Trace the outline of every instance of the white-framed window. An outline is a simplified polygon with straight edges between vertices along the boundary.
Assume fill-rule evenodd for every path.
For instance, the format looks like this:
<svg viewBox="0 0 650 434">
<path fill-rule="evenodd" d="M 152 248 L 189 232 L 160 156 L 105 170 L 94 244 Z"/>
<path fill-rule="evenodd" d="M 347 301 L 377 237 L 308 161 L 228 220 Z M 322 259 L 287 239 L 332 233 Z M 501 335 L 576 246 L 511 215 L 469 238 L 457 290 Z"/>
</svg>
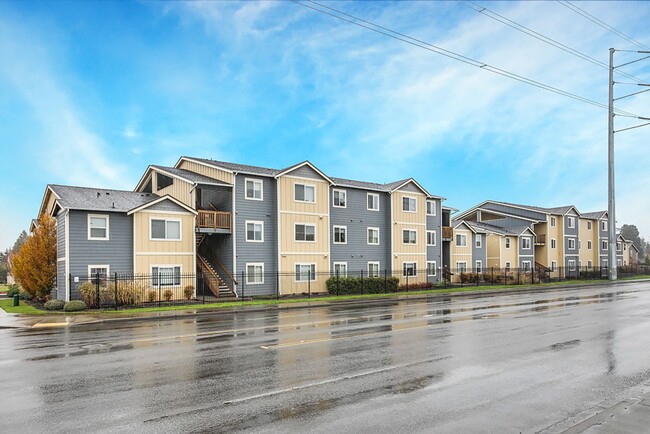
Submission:
<svg viewBox="0 0 650 434">
<path fill-rule="evenodd" d="M 259 179 L 255 179 L 245 178 L 245 198 L 249 200 L 254 200 L 263 201 L 263 181 Z"/>
<path fill-rule="evenodd" d="M 588 240 L 587 243 L 587 248 L 588 250 L 592 250 L 592 241 Z"/>
<path fill-rule="evenodd" d="M 531 270 L 531 261 L 522 261 L 522 267 L 524 272 L 527 272 Z"/>
<path fill-rule="evenodd" d="M 154 240 L 159 241 L 163 240 L 172 241 L 181 241 L 181 219 L 173 219 L 151 218 L 150 221 L 150 240 Z"/>
<path fill-rule="evenodd" d="M 88 214 L 87 220 L 88 226 L 88 240 L 109 240 L 109 215 Z"/>
<path fill-rule="evenodd" d="M 591 221 L 587 221 L 587 229 L 590 230 L 592 229 L 592 223 Z"/>
<path fill-rule="evenodd" d="M 416 276 L 417 272 L 417 263 L 415 262 L 403 262 L 403 277 L 412 276 Z"/>
<path fill-rule="evenodd" d="M 478 248 L 482 248 L 482 234 L 476 234 L 475 237 L 475 247 Z"/>
<path fill-rule="evenodd" d="M 264 242 L 264 222 L 260 221 L 246 221 L 246 242 Z"/>
<path fill-rule="evenodd" d="M 412 229 L 404 229 L 403 232 L 403 244 L 416 244 L 417 242 L 417 231 Z"/>
<path fill-rule="evenodd" d="M 505 248 L 508 249 L 510 248 L 510 241 L 511 241 L 509 237 L 506 237 L 505 240 Z"/>
<path fill-rule="evenodd" d="M 608 229 L 608 222 L 606 221 L 601 221 L 601 231 L 607 231 Z"/>
<path fill-rule="evenodd" d="M 551 247 L 552 249 L 556 249 L 556 239 L 551 239 Z"/>
<path fill-rule="evenodd" d="M 510 272 L 511 268 L 511 263 L 507 261 L 506 263 L 505 261 L 505 268 L 506 272 Z"/>
<path fill-rule="evenodd" d="M 427 261 L 426 266 L 427 264 L 427 276 L 432 277 L 437 275 L 437 265 L 436 261 Z"/>
<path fill-rule="evenodd" d="M 575 217 L 570 216 L 568 217 L 567 218 L 567 227 L 570 228 L 575 228 Z"/>
<path fill-rule="evenodd" d="M 373 211 L 379 211 L 379 194 L 373 193 L 367 193 L 367 209 Z"/>
<path fill-rule="evenodd" d="M 587 267 L 590 269 L 593 267 L 592 262 L 591 260 L 588 260 Z"/>
<path fill-rule="evenodd" d="M 570 271 L 575 271 L 576 269 L 576 261 L 574 260 L 568 260 L 568 266 Z"/>
<path fill-rule="evenodd" d="M 347 227 L 345 226 L 333 226 L 333 240 L 334 244 L 347 244 Z"/>
<path fill-rule="evenodd" d="M 531 238 L 529 237 L 521 237 L 521 248 L 525 250 L 530 250 L 531 248 Z"/>
<path fill-rule="evenodd" d="M 316 279 L 316 263 L 295 263 L 295 279 L 297 282 L 306 281 L 310 281 L 308 280 L 315 281 Z"/>
<path fill-rule="evenodd" d="M 346 200 L 347 196 L 346 191 L 347 190 L 335 189 L 333 191 L 333 207 L 344 208 L 346 208 Z"/>
<path fill-rule="evenodd" d="M 379 261 L 369 261 L 367 264 L 368 277 L 379 277 L 380 263 Z"/>
<path fill-rule="evenodd" d="M 456 246 L 461 247 L 466 247 L 467 245 L 467 235 L 465 234 L 456 234 Z"/>
<path fill-rule="evenodd" d="M 370 245 L 378 245 L 379 243 L 379 228 L 369 227 L 367 229 L 367 244 Z"/>
<path fill-rule="evenodd" d="M 302 202 L 315 203 L 315 186 L 306 184 L 296 183 L 294 186 L 294 201 L 298 202 Z"/>
<path fill-rule="evenodd" d="M 334 262 L 333 264 L 334 274 L 335 276 L 340 277 L 347 277 L 347 262 Z"/>
<path fill-rule="evenodd" d="M 93 281 L 97 280 L 98 275 L 100 280 L 106 280 L 110 273 L 110 265 L 88 265 L 88 274 L 89 280 Z"/>
<path fill-rule="evenodd" d="M 155 265 L 151 267 L 152 286 L 164 286 L 181 285 L 181 265 Z"/>
<path fill-rule="evenodd" d="M 294 234 L 295 232 L 294 240 L 304 242 L 315 242 L 315 225 L 309 224 L 296 223 L 294 226 Z"/>
<path fill-rule="evenodd" d="M 430 246 L 436 246 L 437 239 L 436 232 L 432 230 L 427 230 L 427 245 Z"/>
<path fill-rule="evenodd" d="M 456 262 L 456 271 L 458 274 L 467 272 L 467 262 L 465 261 L 458 261 L 460 262 Z"/>
<path fill-rule="evenodd" d="M 608 267 L 608 259 L 604 259 L 602 260 L 603 264 L 602 266 L 604 267 Z"/>
<path fill-rule="evenodd" d="M 621 242 L 617 242 L 616 245 L 617 249 L 615 249 L 619 252 L 623 251 L 622 250 L 622 246 Z"/>
<path fill-rule="evenodd" d="M 264 263 L 246 263 L 246 284 L 254 285 L 257 284 L 264 284 Z"/>
<path fill-rule="evenodd" d="M 574 238 L 570 238 L 567 240 L 568 244 L 568 249 L 570 250 L 574 250 L 576 247 L 576 241 Z"/>
<path fill-rule="evenodd" d="M 556 225 L 556 217 L 551 216 L 550 219 L 550 225 L 551 227 L 555 227 Z"/>
<path fill-rule="evenodd" d="M 410 212 L 415 213 L 417 210 L 417 198 L 409 196 L 403 196 L 402 200 L 403 204 L 403 211 L 406 212 Z"/>
<path fill-rule="evenodd" d="M 436 216 L 436 205 L 435 201 L 427 200 L 426 205 L 427 206 L 426 210 L 426 214 L 430 216 Z"/>
<path fill-rule="evenodd" d="M 551 271 L 556 271 L 557 269 L 557 261 L 553 260 L 551 263 Z"/>
<path fill-rule="evenodd" d="M 474 272 L 477 273 L 482 273 L 483 271 L 482 265 L 482 261 L 480 260 L 476 260 L 475 263 L 475 268 Z"/>
<path fill-rule="evenodd" d="M 605 251 L 609 250 L 608 249 L 608 241 L 606 239 L 602 239 L 604 240 L 601 240 L 601 249 Z"/>
</svg>

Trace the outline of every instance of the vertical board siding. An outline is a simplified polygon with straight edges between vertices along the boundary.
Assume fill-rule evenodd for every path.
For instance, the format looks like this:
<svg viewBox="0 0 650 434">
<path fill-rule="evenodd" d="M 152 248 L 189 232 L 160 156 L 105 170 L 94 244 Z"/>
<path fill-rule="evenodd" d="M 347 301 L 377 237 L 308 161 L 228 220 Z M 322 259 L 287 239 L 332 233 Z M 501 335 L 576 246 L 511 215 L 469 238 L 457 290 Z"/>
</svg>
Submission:
<svg viewBox="0 0 650 434">
<path fill-rule="evenodd" d="M 194 206 L 194 197 L 192 188 L 193 184 L 179 179 L 174 177 L 171 177 L 173 181 L 171 185 L 161 189 L 157 189 L 155 193 L 161 196 L 167 195 L 171 196 L 180 201 L 186 205 L 193 208 Z M 157 171 L 156 174 L 157 177 Z"/>
<path fill-rule="evenodd" d="M 148 212 L 144 210 L 133 214 L 135 229 L 135 249 L 136 257 L 144 253 L 184 253 L 193 252 L 195 240 L 194 235 L 194 215 L 189 213 L 183 215 L 175 214 L 167 214 L 163 211 L 157 212 Z M 151 240 L 151 230 L 150 228 L 152 219 L 168 219 L 181 221 L 181 238 L 179 241 L 157 240 Z M 136 267 L 136 273 L 148 273 L 147 268 L 143 268 Z"/>
<path fill-rule="evenodd" d="M 499 204 L 488 202 L 482 206 L 482 208 L 499 212 L 504 213 L 511 214 L 516 216 L 520 216 L 541 221 L 544 221 L 546 217 L 545 213 L 541 211 L 528 210 L 517 207 L 504 204 Z"/>
<path fill-rule="evenodd" d="M 229 184 L 233 184 L 233 174 L 221 169 L 214 167 L 209 166 L 191 161 L 186 160 L 182 160 L 178 166 L 179 168 L 203 175 L 219 181 L 225 182 Z"/>
<path fill-rule="evenodd" d="M 486 262 L 488 267 L 499 268 L 503 266 L 501 263 L 500 256 L 502 244 L 502 236 L 498 234 L 488 234 L 486 237 Z"/>
<path fill-rule="evenodd" d="M 401 189 L 394 192 L 391 196 L 391 205 L 393 210 L 392 235 L 393 247 L 392 270 L 397 271 L 400 278 L 400 282 L 405 284 L 406 280 L 402 275 L 403 262 L 417 262 L 417 270 L 425 270 L 426 266 L 426 196 L 418 190 L 418 192 L 412 191 L 414 186 L 411 182 Z M 403 198 L 406 196 L 416 198 L 416 212 L 407 212 L 403 211 Z M 416 244 L 403 244 L 403 229 L 415 230 L 417 234 L 416 239 Z M 414 278 L 409 278 L 409 282 L 414 281 L 426 281 L 426 277 L 425 273 L 418 273 L 418 276 Z"/>
<path fill-rule="evenodd" d="M 443 267 L 442 260 L 442 247 L 443 243 L 442 238 L 442 219 L 441 200 L 432 200 L 435 205 L 435 216 L 426 215 L 426 230 L 432 230 L 436 232 L 436 246 L 427 246 L 426 249 L 427 254 L 425 259 L 428 261 L 435 261 L 437 269 Z M 438 282 L 441 278 L 440 273 L 436 271 L 436 278 L 429 278 L 429 281 Z M 426 200 L 425 202 L 425 214 L 426 212 Z M 426 245 L 426 238 L 425 243 Z"/>
</svg>

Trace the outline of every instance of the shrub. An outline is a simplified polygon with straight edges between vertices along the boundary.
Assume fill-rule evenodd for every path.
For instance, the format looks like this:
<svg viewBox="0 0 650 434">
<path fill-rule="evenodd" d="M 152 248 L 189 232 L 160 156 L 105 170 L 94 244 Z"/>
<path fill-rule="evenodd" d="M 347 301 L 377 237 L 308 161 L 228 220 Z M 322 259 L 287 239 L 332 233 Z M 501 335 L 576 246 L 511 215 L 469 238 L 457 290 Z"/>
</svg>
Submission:
<svg viewBox="0 0 650 434">
<path fill-rule="evenodd" d="M 195 288 L 191 285 L 188 285 L 184 287 L 183 292 L 184 296 L 188 301 L 193 297 Z"/>
<path fill-rule="evenodd" d="M 416 283 L 403 284 L 399 286 L 399 291 L 412 291 L 423 290 L 432 289 L 434 284 L 430 282 L 414 282 Z"/>
<path fill-rule="evenodd" d="M 31 294 L 26 291 L 20 290 L 19 294 L 19 298 L 22 300 L 30 300 L 33 298 Z"/>
<path fill-rule="evenodd" d="M 461 272 L 459 275 L 459 280 L 460 278 L 461 283 L 465 283 L 469 281 L 470 277 L 470 273 Z"/>
<path fill-rule="evenodd" d="M 167 301 L 169 302 L 172 299 L 173 295 L 173 291 L 170 289 L 166 289 L 163 293 L 163 298 Z"/>
<path fill-rule="evenodd" d="M 13 285 L 9 285 L 9 287 L 6 293 L 7 297 L 11 298 L 16 294 L 20 294 L 20 289 L 18 285 L 16 284 L 11 284 Z"/>
<path fill-rule="evenodd" d="M 157 292 L 154 290 L 149 290 L 147 293 L 147 300 L 150 302 L 155 302 L 157 298 Z"/>
<path fill-rule="evenodd" d="M 85 304 L 89 307 L 97 307 L 97 285 L 91 281 L 86 281 L 79 285 L 77 289 L 80 296 Z M 108 298 L 108 292 L 106 287 L 102 282 L 99 286 L 100 303 L 104 301 Z"/>
<path fill-rule="evenodd" d="M 65 302 L 61 300 L 55 299 L 47 301 L 44 305 L 45 309 L 49 311 L 54 311 L 61 310 L 64 308 Z"/>
<path fill-rule="evenodd" d="M 73 300 L 65 303 L 64 308 L 63 306 L 64 311 L 69 312 L 85 311 L 87 304 L 80 300 Z"/>
<path fill-rule="evenodd" d="M 397 292 L 399 284 L 399 279 L 395 277 L 370 277 L 366 278 L 348 277 L 332 277 L 326 280 L 327 289 L 330 294 L 338 294 L 342 295 L 355 294 L 372 294 L 388 292 Z"/>
</svg>

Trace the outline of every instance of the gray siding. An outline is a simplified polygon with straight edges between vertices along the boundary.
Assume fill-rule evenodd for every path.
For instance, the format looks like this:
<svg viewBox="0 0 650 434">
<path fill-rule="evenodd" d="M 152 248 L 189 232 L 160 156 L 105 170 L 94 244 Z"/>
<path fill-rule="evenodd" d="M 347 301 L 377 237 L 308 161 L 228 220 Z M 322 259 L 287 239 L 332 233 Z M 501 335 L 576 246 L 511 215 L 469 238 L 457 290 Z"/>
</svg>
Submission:
<svg viewBox="0 0 650 434">
<path fill-rule="evenodd" d="M 576 265 L 578 264 L 579 248 L 579 244 L 578 233 L 579 223 L 577 215 L 563 215 L 564 223 L 564 253 L 566 257 L 565 260 L 565 265 L 568 266 L 568 260 L 571 259 L 576 261 Z M 569 244 L 568 239 L 572 237 L 575 241 L 574 249 L 569 249 Z M 569 221 L 569 217 L 573 217 L 574 221 L 574 228 L 569 228 L 568 221 Z"/>
<path fill-rule="evenodd" d="M 533 234 L 527 231 L 519 236 L 518 248 L 519 260 L 518 268 L 523 268 L 523 261 L 530 261 L 530 265 L 531 271 L 535 265 L 534 254 L 534 239 Z M 522 246 L 521 238 L 526 238 L 526 237 L 530 238 L 530 249 L 524 249 Z"/>
<path fill-rule="evenodd" d="M 212 210 L 212 204 L 218 211 L 232 212 L 232 188 L 228 187 L 218 187 L 210 187 L 200 188 L 200 202 L 198 207 L 199 209 Z"/>
<path fill-rule="evenodd" d="M 346 191 L 347 207 L 343 208 L 334 207 L 330 202 L 330 266 L 333 272 L 333 262 L 347 262 L 348 275 L 357 276 L 362 269 L 366 273 L 368 268 L 366 264 L 370 261 L 380 261 L 380 270 L 390 269 L 390 242 L 391 238 L 390 213 L 390 196 L 386 193 L 350 188 L 336 188 Z M 333 226 L 347 226 L 347 244 L 334 244 Z M 368 245 L 367 240 L 367 227 L 379 227 L 379 245 Z M 379 211 L 371 211 L 367 209 L 367 193 L 379 194 Z M 334 198 L 331 192 L 329 197 Z"/>
<path fill-rule="evenodd" d="M 429 281 L 436 282 L 440 280 L 441 276 L 440 270 L 443 266 L 442 251 L 442 217 L 441 202 L 438 200 L 432 200 L 435 204 L 436 211 L 435 212 L 436 216 L 426 215 L 426 228 L 428 231 L 433 230 L 436 232 L 436 246 L 426 246 L 427 252 L 427 261 L 435 261 L 437 269 L 435 278 L 431 277 Z"/>
<path fill-rule="evenodd" d="M 65 296 L 67 283 L 67 277 L 65 273 L 65 267 L 66 261 L 57 261 L 57 280 L 56 278 L 57 285 L 57 290 L 52 292 L 52 297 L 62 300 L 65 300 Z"/>
<path fill-rule="evenodd" d="M 492 220 L 486 220 L 485 223 L 503 228 L 519 228 L 525 226 L 529 227 L 533 224 L 529 220 L 521 219 L 514 217 L 504 217 L 504 218 Z"/>
<path fill-rule="evenodd" d="M 91 212 L 70 210 L 69 215 L 69 252 L 68 256 L 70 272 L 72 276 L 86 277 L 88 273 L 88 265 L 110 265 L 110 273 L 133 273 L 133 221 L 132 216 L 128 216 L 124 213 L 106 212 L 97 213 Z M 96 214 L 109 215 L 109 240 L 88 240 L 88 214 Z M 70 297 L 77 298 L 76 290 Z"/>
<path fill-rule="evenodd" d="M 319 173 L 315 171 L 309 166 L 305 165 L 292 171 L 286 174 L 288 175 L 307 178 L 312 179 L 324 179 Z"/>
<path fill-rule="evenodd" d="M 404 192 L 419 193 L 423 193 L 421 189 L 411 182 L 410 182 L 398 190 Z"/>
<path fill-rule="evenodd" d="M 66 262 L 58 260 L 66 257 L 65 242 L 65 220 L 66 212 L 61 212 L 56 216 L 57 224 L 56 222 L 57 244 L 57 266 L 56 289 L 57 287 L 56 295 L 53 291 L 52 296 L 63 300 L 65 298 L 65 294 L 67 282 L 67 277 L 65 271 L 65 266 Z"/>
<path fill-rule="evenodd" d="M 246 263 L 264 263 L 264 284 L 246 285 L 245 293 L 256 294 L 275 294 L 277 281 L 274 274 L 278 269 L 277 220 L 277 181 L 273 178 L 238 175 L 235 180 L 236 220 L 236 259 L 237 277 L 241 282 L 241 273 L 246 271 Z M 252 179 L 258 179 L 263 181 L 263 201 L 245 199 L 245 178 Z M 263 242 L 246 242 L 246 221 L 263 221 Z"/>
<path fill-rule="evenodd" d="M 472 239 L 472 252 L 473 262 L 471 266 L 473 268 L 475 268 L 476 261 L 479 260 L 481 261 L 483 270 L 485 270 L 487 263 L 487 252 L 486 243 L 487 239 L 486 234 L 477 233 L 479 234 L 473 234 Z M 479 236 L 481 239 L 481 247 L 479 248 L 476 247 L 476 241 Z"/>
<path fill-rule="evenodd" d="M 531 210 L 526 210 L 516 207 L 488 202 L 481 207 L 484 209 L 493 210 L 495 211 L 533 219 L 541 221 L 546 221 L 546 214 L 542 212 L 539 212 Z"/>
<path fill-rule="evenodd" d="M 168 199 L 155 204 L 147 208 L 147 210 L 163 211 L 182 212 L 187 212 L 187 210 L 172 201 Z"/>
</svg>

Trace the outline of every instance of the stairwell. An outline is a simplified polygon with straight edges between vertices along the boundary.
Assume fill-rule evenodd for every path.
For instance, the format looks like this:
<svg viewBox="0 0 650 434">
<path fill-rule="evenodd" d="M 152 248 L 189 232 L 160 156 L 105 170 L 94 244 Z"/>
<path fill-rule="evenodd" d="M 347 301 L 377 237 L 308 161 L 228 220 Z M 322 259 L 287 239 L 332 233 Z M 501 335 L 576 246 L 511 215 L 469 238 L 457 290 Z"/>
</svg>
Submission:
<svg viewBox="0 0 650 434">
<path fill-rule="evenodd" d="M 197 265 L 199 269 L 203 274 L 205 283 L 210 289 L 214 296 L 218 298 L 234 298 L 238 296 L 234 291 L 219 274 L 216 270 L 213 264 L 204 257 L 197 253 Z M 197 241 L 197 246 L 201 243 Z"/>
</svg>

